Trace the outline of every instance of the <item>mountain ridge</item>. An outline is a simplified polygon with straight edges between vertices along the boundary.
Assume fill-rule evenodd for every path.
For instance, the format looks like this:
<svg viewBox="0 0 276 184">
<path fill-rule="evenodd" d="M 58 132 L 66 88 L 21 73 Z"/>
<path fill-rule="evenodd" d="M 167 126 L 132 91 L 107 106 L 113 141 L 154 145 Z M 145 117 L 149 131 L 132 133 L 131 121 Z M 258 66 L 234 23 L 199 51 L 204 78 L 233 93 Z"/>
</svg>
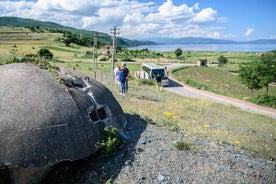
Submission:
<svg viewBox="0 0 276 184">
<path fill-rule="evenodd" d="M 124 47 L 129 47 L 143 45 L 148 45 L 181 44 L 276 44 L 276 39 L 261 39 L 249 41 L 235 41 L 231 40 L 219 39 L 199 37 L 194 37 L 172 38 L 153 38 L 149 40 L 144 40 L 130 39 L 119 37 L 117 37 L 117 45 Z M 41 21 L 33 19 L 22 18 L 18 17 L 0 17 L 0 26 L 14 27 L 25 27 L 27 26 L 32 27 L 36 27 L 38 26 L 43 29 L 59 29 L 69 31 L 77 35 L 89 36 L 93 37 L 96 31 L 91 31 L 64 26 L 57 23 L 52 22 L 48 21 Z M 111 36 L 105 33 L 97 32 L 99 38 L 106 43 L 112 43 L 112 39 Z"/>
<path fill-rule="evenodd" d="M 276 44 L 276 39 L 261 39 L 249 41 L 237 41 L 221 39 L 208 38 L 198 37 L 185 37 L 181 38 L 163 38 L 153 39 L 152 41 L 156 42 L 159 44 Z"/>
<path fill-rule="evenodd" d="M 72 32 L 73 34 L 86 36 L 89 37 L 94 37 L 95 32 L 99 35 L 97 35 L 98 39 L 107 44 L 108 44 L 112 43 L 112 39 L 111 36 L 105 33 L 94 31 L 90 31 L 81 29 L 78 29 L 71 27 L 64 26 L 53 22 L 47 21 L 41 21 L 33 19 L 22 18 L 18 17 L 0 17 L 0 28 L 3 27 L 33 27 L 47 30 L 48 29 L 52 29 L 68 31 Z M 155 44 L 156 43 L 150 41 L 146 41 L 132 40 L 120 37 L 117 37 L 117 45 L 119 45 L 123 47 L 127 47 L 143 45 Z"/>
</svg>

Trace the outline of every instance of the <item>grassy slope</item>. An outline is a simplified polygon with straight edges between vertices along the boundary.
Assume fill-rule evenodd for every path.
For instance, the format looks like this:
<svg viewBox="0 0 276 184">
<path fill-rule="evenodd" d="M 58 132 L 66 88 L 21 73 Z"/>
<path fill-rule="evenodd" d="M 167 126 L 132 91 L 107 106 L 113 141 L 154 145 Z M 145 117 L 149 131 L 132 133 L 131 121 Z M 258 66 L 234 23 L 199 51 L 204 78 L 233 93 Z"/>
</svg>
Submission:
<svg viewBox="0 0 276 184">
<path fill-rule="evenodd" d="M 39 49 L 43 48 L 47 48 L 53 53 L 55 58 L 60 59 L 64 61 L 70 61 L 79 59 L 79 61 L 83 59 L 81 53 L 88 50 L 92 51 L 92 48 L 76 46 L 74 47 L 67 47 L 63 44 L 57 41 L 58 38 L 62 38 L 62 34 L 56 33 L 32 33 L 29 29 L 21 28 L 0 28 L 0 61 L 4 62 L 3 61 L 13 56 L 20 58 L 22 55 L 29 54 L 36 54 Z"/>
<path fill-rule="evenodd" d="M 174 77 L 180 81 L 184 82 L 188 79 L 194 81 L 199 84 L 204 84 L 202 85 L 208 86 L 210 91 L 221 94 L 241 99 L 251 97 L 257 94 L 265 93 L 265 89 L 252 92 L 252 91 L 248 89 L 245 85 L 242 85 L 238 76 L 226 71 L 216 67 L 189 67 L 187 68 L 179 69 L 172 73 Z M 276 94 L 276 87 L 274 86 L 270 86 L 269 90 L 269 94 Z"/>
<path fill-rule="evenodd" d="M 76 35 L 78 35 L 82 34 L 83 36 L 92 37 L 94 36 L 94 31 L 76 29 L 71 27 L 66 27 L 59 24 L 47 21 L 41 21 L 32 19 L 28 19 L 17 17 L 0 17 L 0 25 L 3 26 L 18 28 L 19 27 L 27 27 L 25 26 L 37 28 L 38 27 L 41 29 L 53 29 L 69 31 Z M 117 42 L 120 46 L 124 47 L 141 45 L 146 43 L 148 42 L 134 40 L 124 39 L 126 38 L 117 37 Z M 103 43 L 108 43 L 106 42 L 112 43 L 112 39 L 111 36 L 105 33 L 98 32 L 98 41 L 102 42 Z M 149 43 L 153 44 L 152 42 Z"/>
</svg>

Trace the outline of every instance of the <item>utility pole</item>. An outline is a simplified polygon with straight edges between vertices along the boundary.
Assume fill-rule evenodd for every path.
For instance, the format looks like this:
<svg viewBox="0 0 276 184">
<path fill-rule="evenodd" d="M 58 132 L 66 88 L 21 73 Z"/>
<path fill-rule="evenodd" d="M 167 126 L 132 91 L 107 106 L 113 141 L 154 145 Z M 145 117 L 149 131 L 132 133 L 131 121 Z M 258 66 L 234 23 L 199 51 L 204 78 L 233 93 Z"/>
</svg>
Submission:
<svg viewBox="0 0 276 184">
<path fill-rule="evenodd" d="M 116 35 L 120 33 L 119 31 L 119 27 L 118 29 L 115 25 L 111 30 L 110 28 L 110 32 L 113 36 L 112 35 L 113 45 L 112 60 L 112 73 L 114 70 L 114 65 L 116 50 L 116 43 L 115 45 L 116 39 Z"/>
<path fill-rule="evenodd" d="M 97 65 L 97 57 L 96 59 L 97 51 L 97 35 L 98 37 L 97 32 L 94 32 L 94 48 L 93 52 L 94 64 L 94 70 L 98 68 Z"/>
</svg>

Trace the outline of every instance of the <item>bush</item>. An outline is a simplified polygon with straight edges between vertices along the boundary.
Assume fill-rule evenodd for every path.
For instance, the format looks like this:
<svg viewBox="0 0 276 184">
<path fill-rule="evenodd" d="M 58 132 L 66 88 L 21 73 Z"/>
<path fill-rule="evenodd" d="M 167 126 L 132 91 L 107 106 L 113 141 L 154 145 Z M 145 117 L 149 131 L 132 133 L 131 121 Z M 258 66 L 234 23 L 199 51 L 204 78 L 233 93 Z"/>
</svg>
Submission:
<svg viewBox="0 0 276 184">
<path fill-rule="evenodd" d="M 113 127 L 106 127 L 104 130 L 102 138 L 100 145 L 99 153 L 104 156 L 108 156 L 113 154 L 115 152 L 116 148 L 116 147 L 119 143 L 119 133 L 117 128 Z"/>
<path fill-rule="evenodd" d="M 43 57 L 47 59 L 52 59 L 53 58 L 53 54 L 47 49 L 41 49 L 38 51 L 38 55 L 41 57 Z"/>
<path fill-rule="evenodd" d="M 151 86 L 155 84 L 153 80 L 141 79 L 139 79 L 139 84 L 138 82 L 139 86 L 143 85 L 147 85 Z"/>
<path fill-rule="evenodd" d="M 227 58 L 223 57 L 225 56 L 221 56 L 218 58 L 219 64 L 219 66 L 222 66 L 227 63 Z"/>
<path fill-rule="evenodd" d="M 201 84 L 189 79 L 186 79 L 184 83 L 187 83 L 185 84 L 198 88 L 196 89 L 209 90 L 211 89 L 207 86 L 203 84 Z"/>
<path fill-rule="evenodd" d="M 251 99 L 252 102 L 257 104 L 266 106 L 274 108 L 276 107 L 276 96 L 269 95 L 265 94 L 260 94 L 256 96 Z"/>
<path fill-rule="evenodd" d="M 191 145 L 190 143 L 187 143 L 183 141 L 179 141 L 174 144 L 174 145 L 177 149 L 182 151 L 186 151 L 190 149 Z"/>
</svg>

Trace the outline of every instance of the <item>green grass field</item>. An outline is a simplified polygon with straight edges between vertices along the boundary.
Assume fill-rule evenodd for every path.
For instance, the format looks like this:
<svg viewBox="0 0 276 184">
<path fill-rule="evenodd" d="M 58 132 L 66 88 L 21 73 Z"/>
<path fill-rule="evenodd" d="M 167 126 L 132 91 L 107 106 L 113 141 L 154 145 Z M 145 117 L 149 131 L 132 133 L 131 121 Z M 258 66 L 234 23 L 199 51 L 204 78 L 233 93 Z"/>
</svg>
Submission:
<svg viewBox="0 0 276 184">
<path fill-rule="evenodd" d="M 178 69 L 172 72 L 172 75 L 178 80 L 185 83 L 188 80 L 193 81 L 201 86 L 208 88 L 207 90 L 220 94 L 241 99 L 250 98 L 256 95 L 257 94 L 261 94 L 265 93 L 265 89 L 254 91 L 249 90 L 245 85 L 242 85 L 238 75 L 233 74 L 222 69 L 218 67 L 185 67 L 187 68 Z M 274 86 L 270 86 L 269 89 L 269 94 L 274 95 L 276 95 L 276 87 Z"/>
</svg>

